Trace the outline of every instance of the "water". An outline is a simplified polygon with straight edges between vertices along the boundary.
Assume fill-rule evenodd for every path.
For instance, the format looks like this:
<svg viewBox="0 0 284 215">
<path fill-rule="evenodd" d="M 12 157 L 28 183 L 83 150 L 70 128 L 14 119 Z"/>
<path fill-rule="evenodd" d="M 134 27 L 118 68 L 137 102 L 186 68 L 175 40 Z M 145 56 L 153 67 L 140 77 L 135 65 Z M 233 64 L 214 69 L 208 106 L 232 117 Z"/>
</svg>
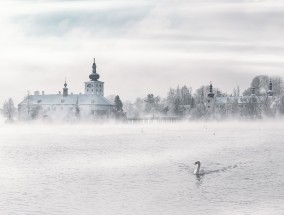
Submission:
<svg viewBox="0 0 284 215">
<path fill-rule="evenodd" d="M 0 214 L 26 215 L 41 214 L 55 215 L 60 214 L 76 215 L 80 214 L 121 215 L 148 215 L 229 214 L 284 214 L 284 138 L 283 127 L 284 123 L 196 123 L 137 125 L 116 125 L 112 124 L 96 125 L 89 124 L 85 125 L 30 125 L 0 126 Z M 207 174 L 203 177 L 198 178 L 192 174 L 196 160 L 200 160 Z"/>
</svg>

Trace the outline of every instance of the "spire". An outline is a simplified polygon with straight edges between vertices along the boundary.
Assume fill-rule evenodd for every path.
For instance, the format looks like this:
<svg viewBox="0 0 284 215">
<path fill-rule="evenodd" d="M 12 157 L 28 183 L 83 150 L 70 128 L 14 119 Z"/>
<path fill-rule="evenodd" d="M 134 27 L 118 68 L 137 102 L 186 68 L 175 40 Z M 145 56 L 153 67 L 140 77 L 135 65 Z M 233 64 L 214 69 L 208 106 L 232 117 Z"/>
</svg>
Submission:
<svg viewBox="0 0 284 215">
<path fill-rule="evenodd" d="M 65 76 L 65 81 L 63 91 L 63 97 L 67 97 L 68 95 L 68 90 L 66 81 L 66 77 Z"/>
<path fill-rule="evenodd" d="M 64 87 L 66 88 L 67 87 L 66 78 L 65 76 L 65 82 Z"/>
<path fill-rule="evenodd" d="M 96 68 L 97 68 L 96 64 L 95 59 L 94 57 L 94 62 L 92 66 L 92 72 L 89 76 L 89 78 L 93 81 L 97 81 L 99 78 L 100 77 L 98 73 L 97 75 Z"/>
<path fill-rule="evenodd" d="M 96 66 L 95 59 L 94 57 L 94 62 L 92 68 L 92 70 L 93 68 L 92 73 L 96 73 Z"/>
<path fill-rule="evenodd" d="M 208 97 L 213 98 L 214 98 L 215 93 L 214 95 L 213 91 L 213 88 L 212 81 L 210 81 L 209 90 Z"/>
</svg>

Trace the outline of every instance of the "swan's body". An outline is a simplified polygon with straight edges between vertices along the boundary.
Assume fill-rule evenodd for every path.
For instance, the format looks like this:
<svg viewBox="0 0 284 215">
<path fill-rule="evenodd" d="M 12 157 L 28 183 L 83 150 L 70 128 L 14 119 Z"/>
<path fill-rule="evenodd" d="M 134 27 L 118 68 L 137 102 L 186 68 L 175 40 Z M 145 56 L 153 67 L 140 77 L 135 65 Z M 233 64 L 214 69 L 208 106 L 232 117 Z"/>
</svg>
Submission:
<svg viewBox="0 0 284 215">
<path fill-rule="evenodd" d="M 196 169 L 194 171 L 194 175 L 204 175 L 205 173 L 205 172 L 202 168 L 201 170 L 201 165 L 200 161 L 195 162 L 195 165 L 198 165 Z"/>
</svg>

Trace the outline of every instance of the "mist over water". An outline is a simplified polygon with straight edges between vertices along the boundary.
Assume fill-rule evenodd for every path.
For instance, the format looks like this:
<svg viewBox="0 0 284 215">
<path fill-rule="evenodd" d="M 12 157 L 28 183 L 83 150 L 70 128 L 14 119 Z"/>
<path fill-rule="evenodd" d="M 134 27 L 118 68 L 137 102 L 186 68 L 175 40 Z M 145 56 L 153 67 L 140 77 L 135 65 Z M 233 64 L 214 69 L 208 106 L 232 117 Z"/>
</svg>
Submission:
<svg viewBox="0 0 284 215">
<path fill-rule="evenodd" d="M 233 122 L 212 123 L 200 122 L 201 123 L 108 124 L 97 125 L 91 124 L 38 124 L 0 125 L 0 214 L 103 214 L 113 214 L 117 215 L 134 214 L 180 214 L 284 214 L 284 150 L 283 143 L 284 135 L 282 131 L 284 123 L 280 122 Z M 195 167 L 193 163 L 197 160 L 201 161 L 201 166 L 207 173 L 202 177 L 197 177 L 192 173 Z"/>
</svg>

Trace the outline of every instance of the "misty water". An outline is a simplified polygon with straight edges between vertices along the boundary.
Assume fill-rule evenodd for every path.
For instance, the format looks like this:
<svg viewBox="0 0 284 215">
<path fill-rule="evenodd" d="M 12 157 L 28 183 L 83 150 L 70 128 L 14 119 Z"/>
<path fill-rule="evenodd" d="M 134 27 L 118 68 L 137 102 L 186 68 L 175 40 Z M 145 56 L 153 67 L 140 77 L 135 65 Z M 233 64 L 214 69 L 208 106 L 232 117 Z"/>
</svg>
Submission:
<svg viewBox="0 0 284 215">
<path fill-rule="evenodd" d="M 235 123 L 202 123 L 136 124 L 112 124 L 42 125 L 38 124 L 26 125 L 0 125 L 0 215 L 15 214 L 46 214 L 50 215 L 59 214 L 77 215 L 81 214 L 120 215 L 161 214 L 165 215 L 216 214 L 284 214 L 284 135 L 283 131 L 284 123 L 279 122 Z M 193 163 L 199 159 L 206 173 L 203 177 L 197 177 L 192 173 L 195 167 Z"/>
</svg>

